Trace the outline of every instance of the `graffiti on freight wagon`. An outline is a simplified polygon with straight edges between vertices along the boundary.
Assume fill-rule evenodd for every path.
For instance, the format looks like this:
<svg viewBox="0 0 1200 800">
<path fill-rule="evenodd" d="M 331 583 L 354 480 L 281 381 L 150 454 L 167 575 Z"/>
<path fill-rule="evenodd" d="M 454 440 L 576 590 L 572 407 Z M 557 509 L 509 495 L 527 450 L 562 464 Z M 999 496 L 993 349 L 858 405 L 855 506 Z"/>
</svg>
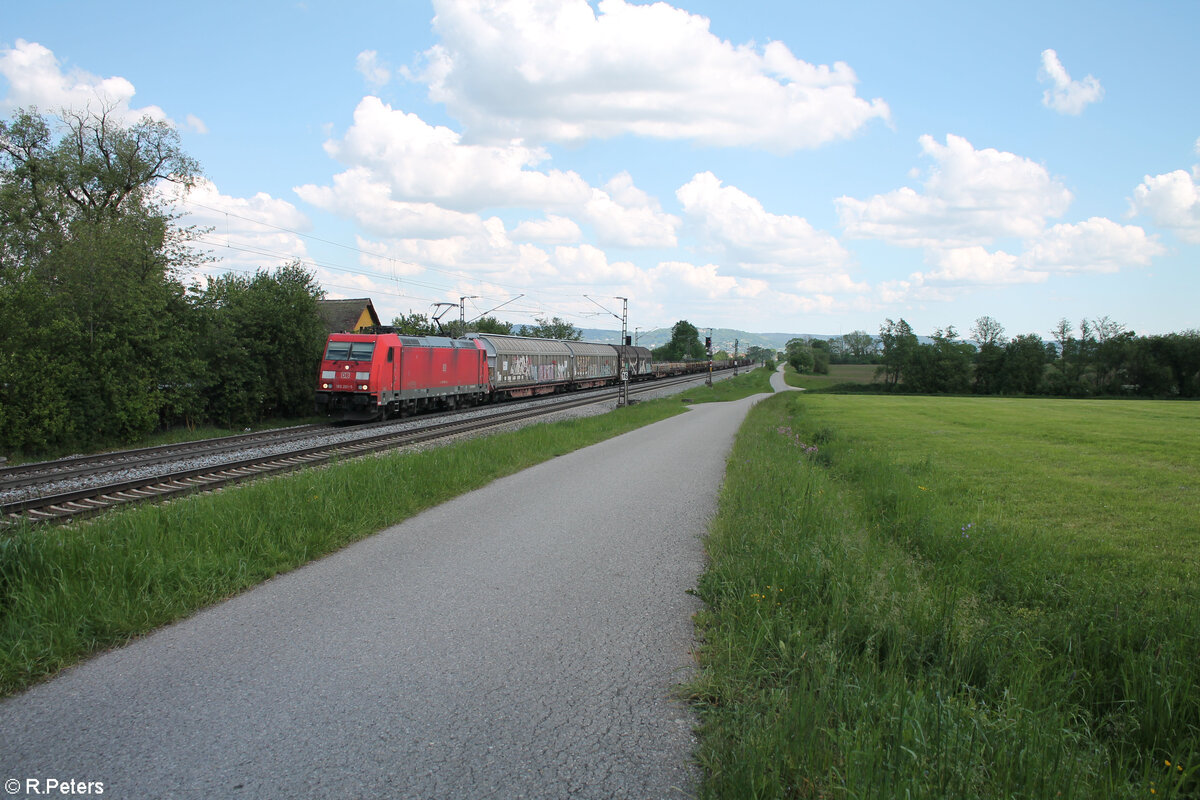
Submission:
<svg viewBox="0 0 1200 800">
<path fill-rule="evenodd" d="M 546 363 L 537 363 L 531 356 L 515 356 L 511 361 L 502 361 L 502 379 L 506 381 L 529 381 L 548 382 L 556 380 L 568 380 L 568 363 L 553 361 Z"/>
</svg>

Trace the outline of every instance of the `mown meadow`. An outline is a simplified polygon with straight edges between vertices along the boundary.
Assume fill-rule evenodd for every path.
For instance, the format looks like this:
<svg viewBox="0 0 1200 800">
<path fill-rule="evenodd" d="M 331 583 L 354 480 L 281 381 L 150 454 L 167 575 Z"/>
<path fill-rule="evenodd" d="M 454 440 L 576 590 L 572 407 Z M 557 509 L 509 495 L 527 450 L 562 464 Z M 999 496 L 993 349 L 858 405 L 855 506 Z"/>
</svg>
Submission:
<svg viewBox="0 0 1200 800">
<path fill-rule="evenodd" d="M 699 620 L 701 670 L 686 690 L 701 716 L 701 760 L 707 775 L 702 796 L 726 798 L 1022 798 L 1199 797 L 1200 783 L 1200 404 L 1169 402 L 786 394 L 764 400 L 752 410 L 731 454 L 719 512 L 706 543 L 711 563 L 697 590 L 706 605 Z"/>
<path fill-rule="evenodd" d="M 831 364 L 827 374 L 806 373 L 800 374 L 788 367 L 786 374 L 786 381 L 789 385 L 808 390 L 830 390 L 837 391 L 838 387 L 845 388 L 856 386 L 868 385 L 874 382 L 878 366 L 873 364 Z"/>
</svg>

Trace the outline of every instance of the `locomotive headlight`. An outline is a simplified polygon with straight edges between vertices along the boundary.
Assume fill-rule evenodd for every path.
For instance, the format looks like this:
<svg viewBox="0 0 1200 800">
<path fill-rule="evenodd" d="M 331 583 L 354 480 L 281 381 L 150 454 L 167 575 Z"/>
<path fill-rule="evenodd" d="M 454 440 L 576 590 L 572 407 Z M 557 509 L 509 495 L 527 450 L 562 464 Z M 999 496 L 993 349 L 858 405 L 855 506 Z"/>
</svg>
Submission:
<svg viewBox="0 0 1200 800">
<path fill-rule="evenodd" d="M 356 372 L 356 380 L 363 381 L 368 380 L 370 376 L 370 372 Z"/>
<path fill-rule="evenodd" d="M 331 385 L 328 383 L 322 383 L 321 386 L 322 389 L 330 389 Z"/>
<path fill-rule="evenodd" d="M 365 391 L 369 388 L 367 384 L 360 384 L 358 388 L 363 391 Z"/>
</svg>

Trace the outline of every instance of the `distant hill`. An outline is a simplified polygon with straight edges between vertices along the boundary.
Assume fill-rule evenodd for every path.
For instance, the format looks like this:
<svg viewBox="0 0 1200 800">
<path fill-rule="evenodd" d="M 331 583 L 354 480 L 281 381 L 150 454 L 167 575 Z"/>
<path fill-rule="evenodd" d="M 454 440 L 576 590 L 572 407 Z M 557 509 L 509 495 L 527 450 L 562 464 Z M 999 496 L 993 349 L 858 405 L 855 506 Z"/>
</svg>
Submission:
<svg viewBox="0 0 1200 800">
<path fill-rule="evenodd" d="M 732 329 L 713 329 L 712 334 L 714 351 L 724 350 L 732 354 L 736 340 L 739 353 L 744 353 L 751 345 L 782 350 L 788 340 L 795 338 L 826 339 L 837 339 L 839 335 L 829 334 L 784 333 L 753 333 Z M 671 335 L 671 328 L 648 329 L 636 332 L 636 344 L 653 349 L 669 342 Z M 583 340 L 615 344 L 619 342 L 620 330 L 582 329 Z M 707 330 L 702 328 L 700 334 L 702 338 L 708 335 Z"/>
</svg>

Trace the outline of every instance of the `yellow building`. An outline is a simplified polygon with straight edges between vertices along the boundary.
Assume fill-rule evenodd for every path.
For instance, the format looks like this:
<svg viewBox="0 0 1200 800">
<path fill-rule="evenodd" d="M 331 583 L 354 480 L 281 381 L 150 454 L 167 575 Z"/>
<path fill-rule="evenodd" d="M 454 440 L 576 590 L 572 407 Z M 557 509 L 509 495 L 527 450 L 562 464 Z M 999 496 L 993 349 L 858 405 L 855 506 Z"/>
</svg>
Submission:
<svg viewBox="0 0 1200 800">
<path fill-rule="evenodd" d="M 354 299 L 322 300 L 318 301 L 318 309 L 330 333 L 351 333 L 382 325 L 369 298 Z"/>
</svg>

